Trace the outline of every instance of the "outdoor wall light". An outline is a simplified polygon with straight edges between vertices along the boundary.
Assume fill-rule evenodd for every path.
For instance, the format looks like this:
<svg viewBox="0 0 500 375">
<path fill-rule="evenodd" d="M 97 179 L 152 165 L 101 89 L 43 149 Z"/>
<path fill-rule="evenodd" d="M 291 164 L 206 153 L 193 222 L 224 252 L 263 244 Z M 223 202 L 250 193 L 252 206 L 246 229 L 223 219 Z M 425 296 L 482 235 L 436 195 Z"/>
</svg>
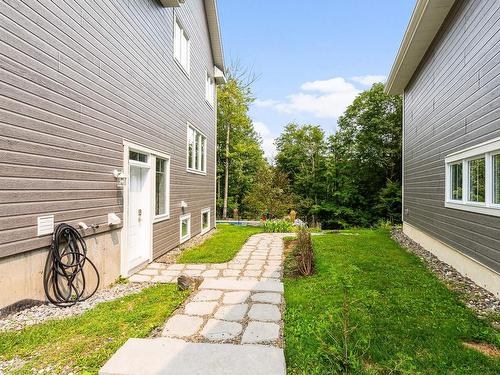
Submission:
<svg viewBox="0 0 500 375">
<path fill-rule="evenodd" d="M 181 207 L 182 209 L 186 209 L 188 206 L 188 205 L 185 201 L 181 201 Z"/>
<path fill-rule="evenodd" d="M 114 169 L 113 174 L 117 181 L 117 186 L 118 188 L 122 188 L 126 185 L 126 181 L 127 177 L 123 171 L 124 170 L 115 170 Z"/>
</svg>

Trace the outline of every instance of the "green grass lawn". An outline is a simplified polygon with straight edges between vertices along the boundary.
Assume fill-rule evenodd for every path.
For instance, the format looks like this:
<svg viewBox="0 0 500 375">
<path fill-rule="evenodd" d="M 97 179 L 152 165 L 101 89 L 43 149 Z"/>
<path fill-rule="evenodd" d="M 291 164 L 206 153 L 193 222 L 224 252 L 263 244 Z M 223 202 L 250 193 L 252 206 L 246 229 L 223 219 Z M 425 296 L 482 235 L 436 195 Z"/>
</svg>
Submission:
<svg viewBox="0 0 500 375">
<path fill-rule="evenodd" d="M 347 348 L 350 355 L 351 374 L 500 374 L 500 358 L 493 359 L 461 345 L 464 341 L 483 342 L 500 347 L 500 335 L 486 322 L 479 319 L 427 269 L 417 257 L 408 253 L 391 240 L 387 230 L 352 230 L 360 235 L 331 234 L 313 237 L 316 266 L 316 275 L 306 278 L 285 278 L 286 313 L 285 322 L 286 357 L 289 374 L 330 374 L 343 373 L 345 367 L 342 360 L 343 340 L 341 334 L 344 320 L 342 316 L 344 301 L 349 301 L 350 308 L 348 328 L 350 332 Z M 348 291 L 346 300 L 344 290 Z"/>
<path fill-rule="evenodd" d="M 177 261 L 179 263 L 222 263 L 231 260 L 237 253 L 250 236 L 262 232 L 262 228 L 250 226 L 239 226 L 227 224 L 218 224 L 216 233 L 210 237 L 201 244 L 192 248 L 185 250 Z"/>
<path fill-rule="evenodd" d="M 56 321 L 52 321 L 29 327 L 17 332 L 6 332 L 0 333 L 0 362 L 17 357 L 27 361 L 24 366 L 13 373 L 20 374 L 33 374 L 33 368 L 40 369 L 50 366 L 54 367 L 51 373 L 59 374 L 66 365 L 72 368 L 78 367 L 82 373 L 97 373 L 99 369 L 128 338 L 134 337 L 139 338 L 149 336 L 154 329 L 162 326 L 166 319 L 183 301 L 187 296 L 189 292 L 178 292 L 176 285 L 158 285 L 146 289 L 137 294 L 130 295 L 114 301 L 102 303 L 80 316 Z"/>
</svg>

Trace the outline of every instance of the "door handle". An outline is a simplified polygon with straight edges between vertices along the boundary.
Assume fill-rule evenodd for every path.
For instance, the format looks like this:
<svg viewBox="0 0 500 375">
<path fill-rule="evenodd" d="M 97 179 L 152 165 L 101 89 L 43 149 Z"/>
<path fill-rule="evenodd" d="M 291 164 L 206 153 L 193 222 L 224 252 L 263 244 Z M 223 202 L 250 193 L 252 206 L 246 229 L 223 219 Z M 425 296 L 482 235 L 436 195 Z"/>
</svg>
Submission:
<svg viewBox="0 0 500 375">
<path fill-rule="evenodd" d="M 138 209 L 138 217 L 139 221 L 141 221 L 142 213 L 142 209 Z"/>
</svg>

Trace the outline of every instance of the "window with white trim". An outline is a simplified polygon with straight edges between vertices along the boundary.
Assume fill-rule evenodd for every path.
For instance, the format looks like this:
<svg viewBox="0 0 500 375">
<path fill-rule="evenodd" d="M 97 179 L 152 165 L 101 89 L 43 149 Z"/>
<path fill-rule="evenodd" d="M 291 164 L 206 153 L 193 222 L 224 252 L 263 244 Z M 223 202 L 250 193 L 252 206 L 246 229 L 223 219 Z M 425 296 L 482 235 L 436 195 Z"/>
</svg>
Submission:
<svg viewBox="0 0 500 375">
<path fill-rule="evenodd" d="M 458 209 L 496 216 L 500 216 L 500 138 L 498 138 L 450 155 L 446 156 L 446 207 Z"/>
<path fill-rule="evenodd" d="M 184 29 L 177 18 L 175 16 L 174 23 L 174 57 L 176 61 L 180 64 L 187 74 L 189 74 L 190 68 L 190 41 L 188 36 Z"/>
<path fill-rule="evenodd" d="M 155 219 L 167 218 L 169 215 L 169 160 L 167 159 L 156 156 L 156 160 L 155 162 L 156 166 L 155 171 Z"/>
<path fill-rule="evenodd" d="M 206 90 L 205 94 L 206 96 L 206 100 L 210 105 L 210 106 L 214 107 L 215 103 L 215 83 L 214 78 L 210 75 L 208 71 L 206 73 L 206 84 L 205 88 Z"/>
<path fill-rule="evenodd" d="M 201 232 L 202 234 L 208 232 L 210 228 L 210 209 L 208 208 L 201 211 Z"/>
<path fill-rule="evenodd" d="M 188 124 L 187 137 L 187 167 L 188 171 L 202 173 L 206 173 L 206 137 L 200 132 L 192 126 Z"/>
<path fill-rule="evenodd" d="M 191 215 L 189 214 L 185 214 L 187 215 L 182 215 L 180 218 L 180 241 L 181 243 L 187 241 L 191 236 Z"/>
</svg>

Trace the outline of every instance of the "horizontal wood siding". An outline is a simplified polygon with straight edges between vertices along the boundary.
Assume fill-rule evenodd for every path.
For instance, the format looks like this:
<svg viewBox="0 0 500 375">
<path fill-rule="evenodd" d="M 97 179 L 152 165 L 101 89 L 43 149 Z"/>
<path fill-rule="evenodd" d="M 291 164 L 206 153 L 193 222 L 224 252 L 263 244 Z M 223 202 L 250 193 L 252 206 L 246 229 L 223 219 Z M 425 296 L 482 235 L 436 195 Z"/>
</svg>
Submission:
<svg viewBox="0 0 500 375">
<path fill-rule="evenodd" d="M 404 220 L 418 228 L 500 273 L 500 218 L 445 208 L 445 157 L 449 154 L 500 136 L 500 37 L 500 2 L 495 0 L 466 0 L 457 2 L 405 92 L 404 147 Z"/>
<path fill-rule="evenodd" d="M 50 236 L 37 237 L 37 217 L 46 214 L 55 214 L 56 222 L 101 224 L 99 231 L 107 231 L 107 213 L 114 212 L 123 215 L 122 194 L 111 171 L 123 168 L 123 140 L 160 151 L 171 156 L 171 219 L 154 224 L 154 256 L 158 256 L 178 245 L 180 206 L 182 199 L 188 203 L 187 212 L 192 214 L 192 235 L 200 232 L 200 211 L 209 206 L 214 213 L 215 155 L 216 132 L 214 111 L 205 101 L 205 71 L 213 72 L 213 63 L 203 0 L 188 0 L 179 8 L 163 8 L 157 0 L 112 1 L 102 0 L 25 0 L 2 0 L 0 7 L 0 257 L 44 247 L 50 243 Z M 208 137 L 207 175 L 192 174 L 186 171 L 186 148 L 187 122 L 192 123 Z M 191 40 L 191 70 L 188 78 L 173 58 L 173 31 L 174 13 L 180 19 Z"/>
</svg>

